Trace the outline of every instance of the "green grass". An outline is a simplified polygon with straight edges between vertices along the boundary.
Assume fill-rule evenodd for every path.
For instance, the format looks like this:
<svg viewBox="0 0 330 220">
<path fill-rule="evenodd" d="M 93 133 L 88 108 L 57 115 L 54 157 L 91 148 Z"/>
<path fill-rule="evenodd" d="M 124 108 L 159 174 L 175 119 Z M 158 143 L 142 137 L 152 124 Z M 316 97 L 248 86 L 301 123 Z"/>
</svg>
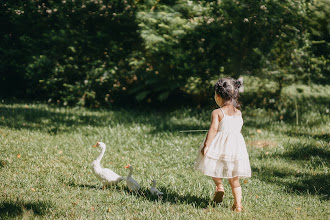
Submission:
<svg viewBox="0 0 330 220">
<path fill-rule="evenodd" d="M 244 213 L 234 214 L 230 209 L 233 199 L 227 180 L 225 183 L 226 191 L 224 203 L 216 206 L 211 203 L 214 187 L 212 180 L 193 169 L 196 152 L 206 133 L 180 133 L 179 130 L 208 129 L 211 109 L 198 110 L 182 109 L 167 112 L 128 110 L 91 110 L 76 108 L 64 108 L 39 104 L 11 104 L 1 103 L 0 111 L 0 218 L 49 218 L 142 219 L 329 219 L 329 194 L 330 184 L 329 165 L 330 151 L 329 147 L 330 121 L 329 116 L 324 105 L 299 115 L 300 119 L 299 126 L 289 120 L 279 120 L 280 115 L 270 110 L 244 108 L 243 113 L 245 123 L 242 132 L 247 142 L 253 176 L 245 183 L 242 179 Z M 142 185 L 142 192 L 138 194 L 129 193 L 124 182 L 115 187 L 102 190 L 100 183 L 92 173 L 91 162 L 98 156 L 98 151 L 92 147 L 98 141 L 103 141 L 108 147 L 101 163 L 105 167 L 111 168 L 121 175 L 126 175 L 128 171 L 123 167 L 129 163 L 135 166 L 133 177 Z M 158 188 L 166 194 L 159 200 L 148 193 L 152 179 L 156 179 Z"/>
</svg>

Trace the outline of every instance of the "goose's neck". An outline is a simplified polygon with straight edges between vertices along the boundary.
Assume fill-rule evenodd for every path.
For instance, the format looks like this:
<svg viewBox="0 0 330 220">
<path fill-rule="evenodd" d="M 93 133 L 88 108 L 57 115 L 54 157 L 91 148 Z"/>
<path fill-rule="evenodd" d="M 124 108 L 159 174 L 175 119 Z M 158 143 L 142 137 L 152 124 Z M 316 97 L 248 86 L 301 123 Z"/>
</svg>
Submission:
<svg viewBox="0 0 330 220">
<path fill-rule="evenodd" d="M 130 170 L 128 176 L 129 177 L 131 177 L 133 172 L 133 168 L 130 167 L 129 170 Z"/>
<path fill-rule="evenodd" d="M 153 182 L 152 185 L 153 188 L 155 188 L 156 184 L 156 182 Z"/>
<path fill-rule="evenodd" d="M 104 147 L 101 151 L 101 152 L 98 157 L 97 157 L 95 161 L 96 161 L 100 164 L 101 159 L 103 158 L 105 152 L 105 148 Z"/>
</svg>

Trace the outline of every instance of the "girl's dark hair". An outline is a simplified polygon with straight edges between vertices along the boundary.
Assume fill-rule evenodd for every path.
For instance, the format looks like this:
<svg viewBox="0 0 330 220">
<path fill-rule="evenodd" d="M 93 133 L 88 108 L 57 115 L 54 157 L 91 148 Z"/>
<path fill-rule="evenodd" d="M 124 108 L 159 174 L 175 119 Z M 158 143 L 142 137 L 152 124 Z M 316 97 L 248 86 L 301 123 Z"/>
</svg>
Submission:
<svg viewBox="0 0 330 220">
<path fill-rule="evenodd" d="M 241 82 L 230 77 L 225 77 L 227 78 L 222 78 L 217 81 L 214 86 L 215 91 L 225 102 L 228 101 L 232 101 L 233 105 L 237 108 L 240 109 L 241 106 L 238 99 L 239 99 L 239 89 L 241 85 Z"/>
</svg>

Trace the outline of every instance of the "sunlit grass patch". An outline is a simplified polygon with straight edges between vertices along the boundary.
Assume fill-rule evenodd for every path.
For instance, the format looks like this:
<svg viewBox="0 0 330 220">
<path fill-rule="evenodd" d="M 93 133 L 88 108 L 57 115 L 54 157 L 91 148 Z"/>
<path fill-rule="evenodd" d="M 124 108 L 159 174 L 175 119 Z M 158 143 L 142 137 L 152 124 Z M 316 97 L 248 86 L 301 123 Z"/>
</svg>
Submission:
<svg viewBox="0 0 330 220">
<path fill-rule="evenodd" d="M 242 132 L 246 141 L 253 173 L 251 179 L 242 180 L 244 212 L 238 215 L 230 210 L 233 200 L 228 182 L 224 181 L 226 190 L 225 199 L 222 205 L 215 205 L 211 203 L 214 187 L 212 180 L 193 169 L 198 147 L 205 136 L 206 132 L 181 133 L 180 130 L 208 129 L 211 110 L 200 110 L 182 109 L 165 112 L 129 110 L 91 110 L 76 108 L 61 108 L 38 104 L 16 104 L 8 105 L 2 104 L 0 108 L 0 187 L 1 191 L 0 218 L 56 218 L 167 219 L 231 219 L 235 218 L 258 219 L 323 219 L 329 216 L 329 135 L 329 116 L 323 115 L 321 120 L 314 116 L 315 111 L 305 112 L 302 116 L 310 119 L 299 126 L 278 118 L 276 114 L 264 109 L 243 109 L 244 125 Z M 93 146 L 98 140 L 103 142 L 108 146 L 100 165 L 111 169 L 123 176 L 128 175 L 124 165 L 133 164 L 135 168 L 133 175 L 143 188 L 139 193 L 129 193 L 124 182 L 103 191 L 101 184 L 92 173 L 91 163 L 99 153 Z M 152 179 L 157 179 L 157 188 L 165 193 L 159 200 L 148 192 Z"/>
</svg>

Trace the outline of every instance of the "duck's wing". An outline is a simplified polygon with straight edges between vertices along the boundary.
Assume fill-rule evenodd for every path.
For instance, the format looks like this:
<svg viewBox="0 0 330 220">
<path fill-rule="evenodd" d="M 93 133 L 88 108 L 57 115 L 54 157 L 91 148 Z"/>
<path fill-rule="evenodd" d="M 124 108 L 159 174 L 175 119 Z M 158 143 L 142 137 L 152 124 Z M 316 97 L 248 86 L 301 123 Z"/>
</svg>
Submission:
<svg viewBox="0 0 330 220">
<path fill-rule="evenodd" d="M 131 179 L 133 184 L 137 185 L 138 187 L 139 185 L 138 183 L 135 179 L 131 178 Z"/>
<path fill-rule="evenodd" d="M 105 175 L 110 175 L 116 177 L 120 178 L 118 177 L 122 177 L 110 169 L 106 168 L 104 168 L 103 171 L 103 173 L 107 174 Z"/>
</svg>

